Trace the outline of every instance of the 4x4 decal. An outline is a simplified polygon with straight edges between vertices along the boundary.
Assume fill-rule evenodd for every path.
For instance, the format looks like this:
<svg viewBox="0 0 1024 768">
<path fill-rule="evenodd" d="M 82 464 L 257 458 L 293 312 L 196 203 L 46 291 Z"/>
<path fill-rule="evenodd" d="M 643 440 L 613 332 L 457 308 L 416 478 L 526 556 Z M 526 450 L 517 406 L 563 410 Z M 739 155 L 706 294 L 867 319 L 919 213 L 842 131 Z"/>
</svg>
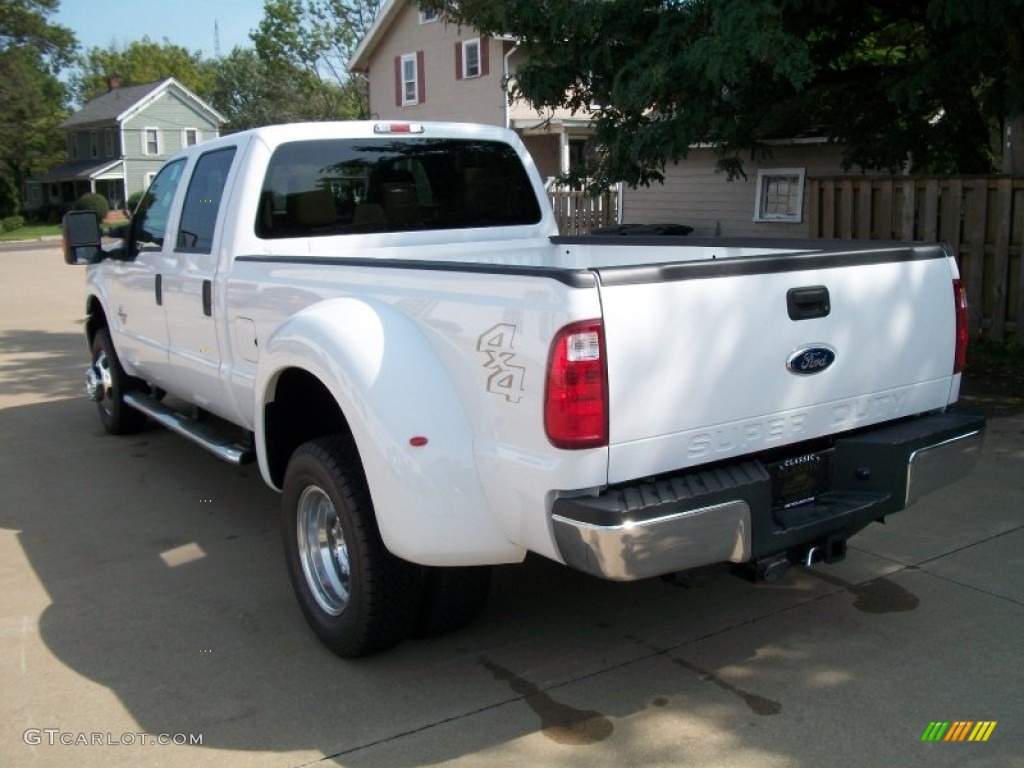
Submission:
<svg viewBox="0 0 1024 768">
<path fill-rule="evenodd" d="M 509 324 L 498 324 L 481 334 L 477 342 L 477 350 L 487 356 L 483 367 L 490 372 L 487 381 L 487 391 L 494 394 L 503 395 L 508 402 L 518 403 L 524 390 L 525 367 L 514 364 L 515 356 L 513 350 L 517 326 Z"/>
</svg>

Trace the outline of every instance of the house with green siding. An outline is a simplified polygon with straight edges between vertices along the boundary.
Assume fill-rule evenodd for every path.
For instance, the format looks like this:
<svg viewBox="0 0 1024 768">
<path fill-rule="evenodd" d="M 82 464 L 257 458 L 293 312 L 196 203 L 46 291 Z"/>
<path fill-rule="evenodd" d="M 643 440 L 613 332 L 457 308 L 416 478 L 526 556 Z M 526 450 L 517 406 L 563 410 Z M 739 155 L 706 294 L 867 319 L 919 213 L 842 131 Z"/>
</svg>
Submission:
<svg viewBox="0 0 1024 768">
<path fill-rule="evenodd" d="M 61 124 L 67 143 L 67 161 L 47 173 L 27 181 L 24 192 L 25 210 L 30 212 L 45 206 L 69 207 L 78 197 L 87 192 L 99 193 L 106 197 L 112 210 L 124 208 L 129 195 L 145 189 L 167 158 L 182 148 L 218 136 L 225 117 L 173 78 L 140 85 L 121 87 L 117 78 L 109 78 L 107 92 L 89 101 Z"/>
</svg>

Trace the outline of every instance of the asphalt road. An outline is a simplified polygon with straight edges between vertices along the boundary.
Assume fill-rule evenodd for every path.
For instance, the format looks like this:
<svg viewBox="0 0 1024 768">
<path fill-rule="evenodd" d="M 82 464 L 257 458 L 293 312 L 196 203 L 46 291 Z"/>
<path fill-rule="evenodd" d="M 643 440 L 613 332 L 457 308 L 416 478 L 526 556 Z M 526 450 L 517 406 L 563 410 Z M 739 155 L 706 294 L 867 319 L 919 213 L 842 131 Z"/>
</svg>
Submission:
<svg viewBox="0 0 1024 768">
<path fill-rule="evenodd" d="M 793 571 L 781 582 L 755 586 L 721 571 L 682 583 L 608 584 L 538 559 L 499 570 L 485 613 L 471 627 L 447 638 L 407 642 L 386 655 L 353 662 L 334 658 L 308 632 L 290 592 L 277 532 L 277 495 L 264 486 L 255 468 L 234 469 L 157 427 L 129 439 L 107 436 L 83 395 L 82 270 L 64 266 L 53 242 L 32 248 L 0 248 L 0 738 L 0 766 L 347 766 L 369 768 L 416 766 L 786 766 L 1024 766 L 1024 413 L 992 420 L 979 467 L 973 476 L 854 538 L 845 563 Z M 929 742 L 920 739 L 932 721 L 996 721 L 987 742 Z"/>
</svg>

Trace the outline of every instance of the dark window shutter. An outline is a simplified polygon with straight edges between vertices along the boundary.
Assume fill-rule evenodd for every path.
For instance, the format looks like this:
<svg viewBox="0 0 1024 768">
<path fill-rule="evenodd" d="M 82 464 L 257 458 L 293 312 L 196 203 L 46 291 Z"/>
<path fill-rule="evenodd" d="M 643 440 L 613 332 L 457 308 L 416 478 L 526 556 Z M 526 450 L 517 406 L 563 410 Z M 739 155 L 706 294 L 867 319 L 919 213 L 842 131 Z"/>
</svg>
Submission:
<svg viewBox="0 0 1024 768">
<path fill-rule="evenodd" d="M 463 45 L 461 41 L 455 41 L 455 75 L 457 80 L 463 79 Z"/>
<path fill-rule="evenodd" d="M 401 56 L 395 56 L 394 59 L 395 83 L 395 106 L 402 106 L 403 85 Z"/>
<path fill-rule="evenodd" d="M 417 78 L 418 82 L 418 100 L 420 104 L 425 103 L 425 77 L 424 54 L 423 50 L 416 53 Z"/>
<path fill-rule="evenodd" d="M 489 38 L 485 37 L 480 37 L 480 44 L 479 54 L 480 60 L 480 72 L 481 76 L 487 76 L 489 73 Z"/>
</svg>

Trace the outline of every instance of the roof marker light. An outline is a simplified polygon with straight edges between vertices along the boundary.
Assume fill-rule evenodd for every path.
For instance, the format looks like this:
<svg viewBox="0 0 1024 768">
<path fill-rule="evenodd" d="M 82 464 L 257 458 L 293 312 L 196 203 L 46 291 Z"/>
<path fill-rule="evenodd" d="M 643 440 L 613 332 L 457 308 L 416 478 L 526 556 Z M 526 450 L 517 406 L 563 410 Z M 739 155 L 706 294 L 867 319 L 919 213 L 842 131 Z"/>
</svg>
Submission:
<svg viewBox="0 0 1024 768">
<path fill-rule="evenodd" d="M 375 123 L 373 129 L 375 134 L 399 134 L 414 133 L 418 134 L 424 132 L 424 125 L 415 123 Z"/>
</svg>

